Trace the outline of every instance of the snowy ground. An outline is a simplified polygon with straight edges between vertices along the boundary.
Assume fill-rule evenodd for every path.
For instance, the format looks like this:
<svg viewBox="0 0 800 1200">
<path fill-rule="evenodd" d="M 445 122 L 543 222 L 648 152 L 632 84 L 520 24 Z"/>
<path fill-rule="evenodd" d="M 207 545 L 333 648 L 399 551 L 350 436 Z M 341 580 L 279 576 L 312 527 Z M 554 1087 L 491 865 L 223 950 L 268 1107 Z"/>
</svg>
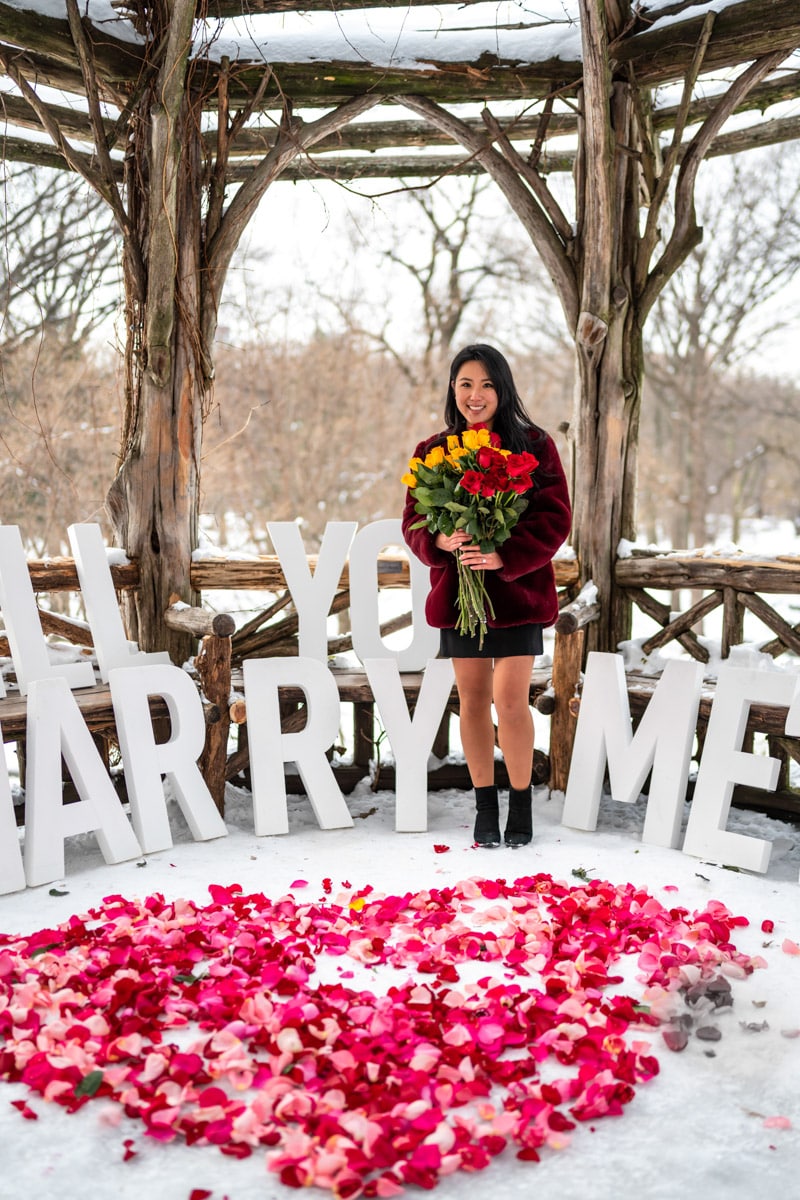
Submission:
<svg viewBox="0 0 800 1200">
<path fill-rule="evenodd" d="M 800 941 L 800 830 L 754 814 L 732 814 L 729 827 L 773 841 L 772 863 L 766 877 L 749 876 L 641 844 L 642 807 L 604 803 L 597 833 L 575 833 L 560 826 L 561 799 L 540 789 L 535 798 L 536 837 L 528 849 L 482 851 L 471 847 L 470 796 L 455 791 L 430 795 L 428 833 L 399 835 L 393 832 L 393 796 L 363 788 L 350 799 L 354 829 L 320 832 L 304 799 L 291 801 L 291 834 L 281 838 L 255 838 L 248 794 L 230 791 L 227 840 L 192 844 L 177 810 L 173 813 L 174 849 L 147 857 L 146 865 L 105 866 L 92 838 L 76 839 L 68 848 L 66 878 L 54 896 L 48 886 L 0 898 L 0 930 L 22 934 L 53 925 L 117 892 L 131 897 L 156 892 L 208 901 L 207 884 L 239 882 L 245 890 L 281 896 L 299 879 L 307 881 L 308 895 L 319 896 L 323 877 L 389 892 L 445 885 L 473 876 L 514 878 L 542 870 L 573 884 L 575 870 L 619 884 L 627 881 L 646 886 L 662 903 L 697 909 L 714 897 L 750 919 L 749 927 L 737 930 L 736 945 L 747 954 L 762 954 L 768 967 L 734 984 L 734 1006 L 714 1014 L 723 1038 L 712 1046 L 693 1037 L 682 1054 L 667 1051 L 658 1032 L 651 1036 L 662 1073 L 639 1088 L 623 1117 L 578 1126 L 569 1149 L 545 1152 L 541 1164 L 518 1162 L 508 1150 L 481 1173 L 449 1176 L 436 1189 L 442 1200 L 476 1200 L 490 1189 L 495 1200 L 510 1200 L 535 1193 L 547 1200 L 670 1198 L 691 1192 L 733 1200 L 761 1193 L 793 1194 L 800 1165 L 800 1036 L 800 977 L 800 957 L 783 949 L 785 940 Z M 196 1187 L 217 1200 L 273 1200 L 290 1195 L 257 1155 L 240 1162 L 223 1156 L 213 1147 L 150 1143 L 137 1123 L 107 1124 L 103 1104 L 90 1104 L 74 1115 L 8 1084 L 0 1086 L 1 1196 L 37 1200 L 150 1196 L 157 1200 L 187 1200 Z M 9 1102 L 25 1095 L 40 1118 L 26 1121 Z M 122 1139 L 135 1138 L 136 1157 L 122 1164 Z M 765 918 L 775 923 L 771 935 L 760 930 Z"/>
</svg>

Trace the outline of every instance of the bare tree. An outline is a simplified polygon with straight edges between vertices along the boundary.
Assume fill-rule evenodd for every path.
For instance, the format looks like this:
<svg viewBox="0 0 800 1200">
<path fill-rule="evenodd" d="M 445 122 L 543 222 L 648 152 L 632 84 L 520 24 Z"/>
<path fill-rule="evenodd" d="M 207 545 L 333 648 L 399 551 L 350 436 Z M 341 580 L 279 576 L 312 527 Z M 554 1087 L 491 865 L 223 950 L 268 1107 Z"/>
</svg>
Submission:
<svg viewBox="0 0 800 1200">
<path fill-rule="evenodd" d="M 217 390 L 218 406 L 208 420 L 202 512 L 212 517 L 221 543 L 246 533 L 248 545 L 267 551 L 267 520 L 299 520 L 310 551 L 318 547 L 328 520 L 355 520 L 362 524 L 401 512 L 403 493 L 398 445 L 410 447 L 418 435 L 418 422 L 407 380 L 389 355 L 379 355 L 355 336 L 341 333 L 332 336 L 318 335 L 303 346 L 288 342 L 219 349 L 220 379 Z"/>
<path fill-rule="evenodd" d="M 5 165 L 0 190 L 0 297 L 3 353 L 7 356 L 17 345 L 45 330 L 59 338 L 63 350 L 79 345 L 119 307 L 123 290 L 120 261 L 120 242 L 106 205 L 81 178 L 48 168 Z"/>
<path fill-rule="evenodd" d="M 104 520 L 104 495 L 115 460 L 119 436 L 119 400 L 115 364 L 112 358 L 62 341 L 55 332 L 40 338 L 30 338 L 4 359 L 0 390 L 0 510 L 3 522 L 19 524 L 34 556 L 68 553 L 66 530 L 71 521 Z"/>
<path fill-rule="evenodd" d="M 796 442 L 800 414 L 787 403 L 786 388 L 765 380 L 756 383 L 747 369 L 747 359 L 757 347 L 797 319 L 799 304 L 790 293 L 776 303 L 800 267 L 800 147 L 759 155 L 755 161 L 738 156 L 716 166 L 708 187 L 699 192 L 698 207 L 705 238 L 662 292 L 656 304 L 648 342 L 647 387 L 651 402 L 646 408 L 643 450 L 650 438 L 660 461 L 658 469 L 644 473 L 643 491 L 654 489 L 663 515 L 665 507 L 671 516 L 671 539 L 675 546 L 703 545 L 707 539 L 707 512 L 725 499 L 737 521 L 757 485 L 783 457 L 786 446 Z"/>
<path fill-rule="evenodd" d="M 527 321 L 542 328 L 546 322 L 530 322 L 530 314 L 547 309 L 546 283 L 539 260 L 527 253 L 524 241 L 503 212 L 498 213 L 497 194 L 485 177 L 455 178 L 433 187 L 408 187 L 373 209 L 370 221 L 351 207 L 350 246 L 352 255 L 363 260 L 367 251 L 371 259 L 371 284 L 367 300 L 358 278 L 349 294 L 322 292 L 346 328 L 380 351 L 388 353 L 420 396 L 435 395 L 438 399 L 448 364 L 459 343 L 475 338 L 512 346 Z M 383 280 L 383 302 L 375 302 Z"/>
</svg>

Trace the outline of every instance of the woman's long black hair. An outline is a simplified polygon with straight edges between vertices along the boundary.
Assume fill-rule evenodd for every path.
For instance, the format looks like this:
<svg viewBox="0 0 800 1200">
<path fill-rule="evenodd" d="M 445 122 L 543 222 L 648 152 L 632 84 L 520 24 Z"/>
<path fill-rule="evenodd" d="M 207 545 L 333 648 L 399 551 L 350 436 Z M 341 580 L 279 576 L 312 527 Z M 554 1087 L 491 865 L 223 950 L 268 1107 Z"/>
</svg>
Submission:
<svg viewBox="0 0 800 1200">
<path fill-rule="evenodd" d="M 509 364 L 503 355 L 496 349 L 486 344 L 469 344 L 457 353 L 451 364 L 444 414 L 444 418 L 448 432 L 460 433 L 467 428 L 468 423 L 457 407 L 454 386 L 455 380 L 460 370 L 467 362 L 476 361 L 482 364 L 494 384 L 497 400 L 497 409 L 492 422 L 492 429 L 499 435 L 503 447 L 515 453 L 531 449 L 540 438 L 545 436 L 544 431 L 531 420 L 517 391 Z"/>
</svg>

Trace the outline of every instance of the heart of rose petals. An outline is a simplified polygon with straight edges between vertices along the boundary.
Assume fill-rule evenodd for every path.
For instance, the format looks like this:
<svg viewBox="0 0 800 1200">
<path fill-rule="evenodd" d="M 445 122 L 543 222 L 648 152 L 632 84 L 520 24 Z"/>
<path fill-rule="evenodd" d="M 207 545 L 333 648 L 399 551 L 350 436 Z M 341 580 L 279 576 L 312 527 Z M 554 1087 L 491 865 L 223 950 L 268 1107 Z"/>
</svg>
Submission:
<svg viewBox="0 0 800 1200">
<path fill-rule="evenodd" d="M 340 1197 L 397 1195 L 407 1184 L 430 1188 L 452 1171 L 482 1169 L 509 1146 L 524 1162 L 566 1147 L 575 1124 L 622 1113 L 636 1089 L 659 1071 L 645 1034 L 674 1015 L 676 997 L 692 988 L 728 995 L 730 982 L 765 964 L 736 951 L 731 933 L 746 922 L 713 900 L 700 912 L 665 906 L 643 889 L 586 878 L 578 888 L 541 873 L 512 881 L 471 878 L 454 885 L 402 895 L 380 895 L 368 886 L 330 900 L 331 880 L 323 880 L 324 901 L 242 894 L 239 885 L 210 885 L 208 906 L 151 895 L 141 901 L 111 895 L 95 910 L 24 938 L 0 935 L 0 1079 L 18 1081 L 71 1112 L 97 1099 L 140 1124 L 155 1141 L 215 1144 L 234 1158 L 266 1151 L 268 1167 L 285 1185 L 325 1187 Z M 341 969 L 336 983 L 318 982 L 315 968 L 325 959 L 382 969 L 383 992 L 345 985 L 355 972 Z M 629 954 L 638 959 L 638 996 L 608 991 L 622 981 L 614 967 Z M 686 1030 L 670 1026 L 663 1039 L 676 1050 Z M 14 1103 L 28 1120 L 36 1116 L 24 1101 Z M 126 1139 L 124 1162 L 135 1156 L 132 1139 Z"/>
</svg>

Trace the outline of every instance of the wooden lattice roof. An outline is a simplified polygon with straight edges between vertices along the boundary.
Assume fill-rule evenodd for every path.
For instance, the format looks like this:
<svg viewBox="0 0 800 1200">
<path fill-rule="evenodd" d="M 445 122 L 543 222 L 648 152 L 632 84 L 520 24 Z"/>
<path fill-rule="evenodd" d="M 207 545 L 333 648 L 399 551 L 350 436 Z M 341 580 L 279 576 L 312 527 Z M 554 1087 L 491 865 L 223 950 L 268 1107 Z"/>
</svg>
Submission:
<svg viewBox="0 0 800 1200">
<path fill-rule="evenodd" d="M 540 165 L 545 171 L 570 170 L 574 157 L 565 139 L 577 129 L 576 100 L 582 77 L 579 37 L 570 35 L 570 22 L 528 20 L 523 9 L 513 28 L 498 22 L 496 6 L 461 4 L 458 20 L 488 15 L 465 29 L 452 19 L 435 30 L 416 0 L 386 0 L 366 6 L 359 0 L 336 0 L 336 12 L 367 23 L 400 11 L 404 21 L 392 54 L 370 56 L 347 38 L 315 37 L 316 23 L 331 13 L 330 0 L 250 0 L 212 0 L 207 20 L 197 25 L 192 83 L 209 115 L 208 145 L 212 146 L 214 115 L 223 88 L 229 106 L 252 104 L 255 114 L 231 148 L 228 182 L 242 181 L 270 145 L 287 100 L 295 113 L 329 107 L 366 92 L 384 97 L 388 105 L 411 93 L 448 105 L 492 105 L 511 138 L 520 143 L 540 139 Z M 82 101 L 86 85 L 65 10 L 62 19 L 42 0 L 0 0 L 0 70 L 33 86 L 41 100 L 38 109 L 20 94 L 19 82 L 0 96 L 6 122 L 4 145 L 6 158 L 52 166 L 65 166 L 65 157 L 51 137 L 40 139 L 47 116 L 89 158 L 94 150 L 94 132 Z M 718 87 L 744 64 L 767 51 L 785 49 L 786 62 L 741 105 L 751 116 L 744 126 L 721 135 L 711 153 L 723 153 L 800 136 L 800 116 L 790 110 L 762 120 L 757 115 L 800 95 L 800 6 L 796 0 L 739 0 L 714 15 L 687 124 L 704 119 Z M 478 170 L 476 163 L 425 120 L 397 120 L 397 108 L 379 107 L 381 119 L 353 123 L 292 164 L 286 179 L 319 174 L 332 177 L 433 175 Z M 665 89 L 685 77 L 714 4 L 651 0 L 637 8 L 629 27 L 611 48 L 615 70 L 644 89 Z M 82 24 L 92 46 L 97 79 L 106 111 L 105 137 L 121 167 L 126 109 L 152 68 L 136 29 L 135 14 L 90 0 Z M 301 38 L 259 26 L 270 14 L 305 13 L 309 29 Z M 666 133 L 672 128 L 681 106 L 668 100 L 654 107 L 653 125 Z M 236 24 L 246 8 L 249 25 Z M 478 116 L 473 116 L 475 129 L 486 129 Z M 403 37 L 410 38 L 410 51 L 403 51 Z"/>
</svg>

